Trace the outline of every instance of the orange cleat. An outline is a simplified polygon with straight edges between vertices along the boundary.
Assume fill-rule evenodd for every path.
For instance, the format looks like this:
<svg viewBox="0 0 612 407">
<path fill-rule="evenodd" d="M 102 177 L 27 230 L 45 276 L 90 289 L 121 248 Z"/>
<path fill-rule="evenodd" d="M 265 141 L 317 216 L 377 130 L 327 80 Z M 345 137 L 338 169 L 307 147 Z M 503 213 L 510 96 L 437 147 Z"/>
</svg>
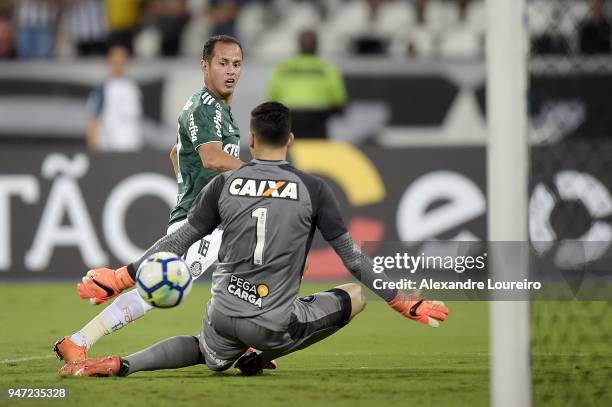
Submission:
<svg viewBox="0 0 612 407">
<path fill-rule="evenodd" d="M 91 377 L 89 376 L 102 377 L 117 376 L 121 369 L 121 359 L 117 356 L 106 356 L 108 357 L 97 359 L 89 359 L 68 363 L 59 370 L 59 375 L 63 377 L 70 376 L 82 376 Z"/>
<path fill-rule="evenodd" d="M 80 346 L 73 342 L 69 336 L 65 336 L 54 343 L 53 349 L 58 357 L 68 363 L 78 361 L 82 361 L 87 359 L 88 351 L 86 345 Z"/>
</svg>

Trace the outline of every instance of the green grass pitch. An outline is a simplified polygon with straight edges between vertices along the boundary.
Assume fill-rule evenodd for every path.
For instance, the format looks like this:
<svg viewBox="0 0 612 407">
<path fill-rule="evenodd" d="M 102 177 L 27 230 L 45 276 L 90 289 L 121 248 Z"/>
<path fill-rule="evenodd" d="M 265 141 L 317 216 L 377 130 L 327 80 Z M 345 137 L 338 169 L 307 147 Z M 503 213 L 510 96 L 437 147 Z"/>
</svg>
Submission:
<svg viewBox="0 0 612 407">
<path fill-rule="evenodd" d="M 441 328 L 433 329 L 407 320 L 379 301 L 371 301 L 362 314 L 335 335 L 309 348 L 279 359 L 279 369 L 258 377 L 240 377 L 233 368 L 222 374 L 215 374 L 202 365 L 183 369 L 138 373 L 126 378 L 79 378 L 61 379 L 56 375 L 61 362 L 52 356 L 51 346 L 58 337 L 72 333 L 101 310 L 78 298 L 73 284 L 3 284 L 0 288 L 0 312 L 2 324 L 0 339 L 0 386 L 66 386 L 70 392 L 68 401 L 48 401 L 49 405 L 107 406 L 111 403 L 148 406 L 163 405 L 242 406 L 371 406 L 375 405 L 472 406 L 489 405 L 487 303 L 450 303 L 451 317 Z M 97 357 L 113 354 L 126 355 L 172 335 L 197 334 L 210 289 L 208 284 L 196 284 L 192 292 L 182 305 L 174 309 L 152 311 L 146 317 L 103 339 L 92 350 L 91 355 Z M 302 293 L 306 294 L 329 288 L 332 284 L 303 284 Z"/>
<path fill-rule="evenodd" d="M 21 284 L 3 283 L 0 287 L 0 386 L 67 387 L 70 395 L 67 401 L 31 402 L 0 401 L 0 405 L 49 405 L 108 406 L 110 402 L 122 406 L 192 405 L 205 406 L 379 406 L 396 405 L 449 406 L 488 406 L 489 396 L 488 304 L 484 302 L 450 302 L 450 319 L 436 330 L 405 319 L 379 301 L 371 301 L 362 314 L 335 335 L 307 349 L 279 359 L 279 369 L 258 377 L 240 377 L 233 369 L 221 374 L 211 372 L 203 365 L 183 369 L 138 373 L 126 378 L 59 378 L 56 373 L 61 364 L 52 354 L 51 345 L 60 336 L 72 333 L 102 309 L 79 299 L 72 284 Z M 532 330 L 534 334 L 533 351 L 534 406 L 610 405 L 609 384 L 612 380 L 612 349 L 610 342 L 612 303 L 535 303 Z M 209 284 L 197 284 L 185 302 L 175 309 L 155 310 L 139 321 L 101 340 L 90 354 L 96 357 L 112 354 L 127 355 L 172 335 L 197 334 L 210 289 Z M 331 283 L 305 283 L 302 288 L 303 295 L 333 287 Z"/>
</svg>

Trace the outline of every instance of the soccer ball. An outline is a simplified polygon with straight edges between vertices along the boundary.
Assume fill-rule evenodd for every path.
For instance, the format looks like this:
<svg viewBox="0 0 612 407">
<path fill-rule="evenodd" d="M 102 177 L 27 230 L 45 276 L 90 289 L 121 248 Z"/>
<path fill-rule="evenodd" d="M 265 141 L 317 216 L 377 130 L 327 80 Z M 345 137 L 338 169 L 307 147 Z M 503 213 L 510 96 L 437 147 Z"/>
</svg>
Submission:
<svg viewBox="0 0 612 407">
<path fill-rule="evenodd" d="M 136 279 L 137 290 L 143 299 L 148 303 L 155 307 L 162 308 L 169 308 L 179 305 L 192 288 L 192 277 L 189 271 L 189 268 L 182 258 L 173 253 L 167 252 L 159 252 L 152 255 L 141 264 L 137 272 Z"/>
</svg>

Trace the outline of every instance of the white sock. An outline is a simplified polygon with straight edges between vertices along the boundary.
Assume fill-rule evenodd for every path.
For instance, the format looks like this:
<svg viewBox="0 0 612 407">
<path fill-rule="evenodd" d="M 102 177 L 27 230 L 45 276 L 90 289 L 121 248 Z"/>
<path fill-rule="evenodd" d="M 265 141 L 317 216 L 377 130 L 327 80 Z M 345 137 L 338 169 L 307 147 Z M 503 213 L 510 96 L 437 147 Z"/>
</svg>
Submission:
<svg viewBox="0 0 612 407">
<path fill-rule="evenodd" d="M 82 329 L 71 336 L 71 340 L 75 343 L 80 346 L 86 345 L 88 349 L 102 337 L 122 328 L 133 321 L 145 315 L 153 307 L 144 301 L 135 289 L 124 293 L 119 296 L 99 314 L 82 328 Z"/>
<path fill-rule="evenodd" d="M 70 338 L 73 342 L 79 346 L 81 346 L 86 345 L 89 349 L 89 346 L 87 342 L 87 338 L 79 331 L 72 335 Z"/>
</svg>

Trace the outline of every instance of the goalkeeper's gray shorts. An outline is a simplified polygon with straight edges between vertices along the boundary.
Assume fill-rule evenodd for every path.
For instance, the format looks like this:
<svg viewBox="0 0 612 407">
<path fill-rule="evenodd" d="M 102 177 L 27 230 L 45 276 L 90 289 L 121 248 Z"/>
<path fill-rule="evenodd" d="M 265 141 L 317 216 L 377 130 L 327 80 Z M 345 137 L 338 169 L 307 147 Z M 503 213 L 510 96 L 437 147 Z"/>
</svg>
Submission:
<svg viewBox="0 0 612 407">
<path fill-rule="evenodd" d="M 262 352 L 261 356 L 265 362 L 307 347 L 334 333 L 348 323 L 351 313 L 351 300 L 348 293 L 340 289 L 331 290 L 296 299 L 288 327 L 284 332 L 272 331 L 257 324 L 248 318 L 240 318 L 230 317 L 215 311 L 214 306 L 209 302 L 200 335 L 200 349 L 209 368 L 216 371 L 227 370 L 250 346 Z"/>
</svg>

